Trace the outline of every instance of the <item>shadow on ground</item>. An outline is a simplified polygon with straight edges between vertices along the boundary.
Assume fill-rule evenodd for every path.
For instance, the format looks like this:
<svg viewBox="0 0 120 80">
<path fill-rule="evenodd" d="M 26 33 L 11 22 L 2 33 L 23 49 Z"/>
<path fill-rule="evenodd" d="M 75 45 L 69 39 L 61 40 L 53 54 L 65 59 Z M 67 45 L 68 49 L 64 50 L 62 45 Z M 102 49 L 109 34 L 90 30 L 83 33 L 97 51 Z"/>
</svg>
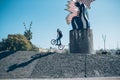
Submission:
<svg viewBox="0 0 120 80">
<path fill-rule="evenodd" d="M 15 53 L 17 51 L 3 51 L 5 52 L 0 52 L 0 60 L 9 56 Z"/>
<path fill-rule="evenodd" d="M 53 54 L 55 53 L 48 53 L 40 54 L 41 53 L 31 56 L 31 59 L 29 61 L 21 63 L 22 64 L 14 64 L 8 67 L 7 73 L 8 72 L 9 72 L 21 67 L 25 67 L 26 66 L 35 60 L 36 60 L 49 55 Z"/>
</svg>

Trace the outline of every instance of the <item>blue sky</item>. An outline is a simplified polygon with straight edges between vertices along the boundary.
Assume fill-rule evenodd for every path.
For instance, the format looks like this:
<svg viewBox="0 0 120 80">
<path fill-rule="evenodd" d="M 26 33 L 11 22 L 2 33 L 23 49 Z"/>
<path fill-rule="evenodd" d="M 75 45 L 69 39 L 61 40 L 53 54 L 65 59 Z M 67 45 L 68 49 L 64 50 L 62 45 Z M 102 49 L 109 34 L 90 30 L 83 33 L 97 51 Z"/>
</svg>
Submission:
<svg viewBox="0 0 120 80">
<path fill-rule="evenodd" d="M 67 2 L 69 0 L 0 0 L 0 40 L 1 42 L 2 38 L 7 38 L 7 35 L 10 34 L 18 34 L 16 33 L 24 34 L 24 31 L 25 29 L 23 25 L 23 22 L 25 22 L 29 29 L 29 25 L 32 20 L 33 23 L 32 28 L 33 36 L 32 43 L 39 47 L 45 48 L 54 47 L 50 44 L 50 40 L 54 38 L 56 38 L 56 29 L 58 28 L 62 30 L 63 34 L 62 43 L 66 45 L 68 45 L 69 41 L 69 32 L 72 28 L 71 25 L 67 25 L 65 19 L 69 12 L 65 11 Z M 120 30 L 120 4 L 120 0 L 96 0 L 91 4 L 91 8 L 89 11 L 90 22 L 91 28 L 93 31 L 94 49 L 99 49 L 103 48 L 103 43 L 102 34 L 105 35 L 106 35 L 106 48 L 108 49 L 112 49 L 117 47 L 117 44 L 120 45 L 120 36 L 119 38 Z"/>
</svg>

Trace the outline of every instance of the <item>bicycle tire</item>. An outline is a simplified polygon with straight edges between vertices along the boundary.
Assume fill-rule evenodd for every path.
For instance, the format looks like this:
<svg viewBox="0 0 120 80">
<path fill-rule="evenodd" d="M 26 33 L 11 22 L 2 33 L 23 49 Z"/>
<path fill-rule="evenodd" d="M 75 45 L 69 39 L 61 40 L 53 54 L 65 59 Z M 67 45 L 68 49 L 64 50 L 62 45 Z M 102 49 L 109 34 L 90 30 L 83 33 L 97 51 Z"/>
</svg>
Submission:
<svg viewBox="0 0 120 80">
<path fill-rule="evenodd" d="M 63 50 L 64 49 L 64 45 L 59 45 L 58 48 L 59 50 Z"/>
<path fill-rule="evenodd" d="M 52 45 L 55 45 L 56 41 L 55 39 L 52 39 L 51 42 Z"/>
</svg>

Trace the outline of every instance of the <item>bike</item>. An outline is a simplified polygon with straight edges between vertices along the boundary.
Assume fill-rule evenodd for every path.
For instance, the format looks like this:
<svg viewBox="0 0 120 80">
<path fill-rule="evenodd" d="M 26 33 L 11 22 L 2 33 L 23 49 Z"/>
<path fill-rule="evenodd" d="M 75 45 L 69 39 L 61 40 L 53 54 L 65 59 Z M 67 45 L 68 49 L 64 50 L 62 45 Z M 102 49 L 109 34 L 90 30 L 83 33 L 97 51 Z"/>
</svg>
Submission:
<svg viewBox="0 0 120 80">
<path fill-rule="evenodd" d="M 57 44 L 57 40 L 56 39 L 52 39 L 51 42 L 52 45 L 58 46 L 59 51 L 60 50 L 63 50 L 65 46 L 61 44 L 55 45 Z"/>
</svg>

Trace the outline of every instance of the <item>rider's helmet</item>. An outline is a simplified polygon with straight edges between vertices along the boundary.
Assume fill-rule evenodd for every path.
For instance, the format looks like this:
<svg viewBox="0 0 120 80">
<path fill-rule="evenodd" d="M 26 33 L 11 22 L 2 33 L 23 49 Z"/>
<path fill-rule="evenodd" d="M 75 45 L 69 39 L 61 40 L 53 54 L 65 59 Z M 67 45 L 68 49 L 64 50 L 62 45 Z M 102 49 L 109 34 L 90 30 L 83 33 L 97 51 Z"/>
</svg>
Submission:
<svg viewBox="0 0 120 80">
<path fill-rule="evenodd" d="M 59 30 L 59 28 L 57 28 L 57 33 Z"/>
</svg>

